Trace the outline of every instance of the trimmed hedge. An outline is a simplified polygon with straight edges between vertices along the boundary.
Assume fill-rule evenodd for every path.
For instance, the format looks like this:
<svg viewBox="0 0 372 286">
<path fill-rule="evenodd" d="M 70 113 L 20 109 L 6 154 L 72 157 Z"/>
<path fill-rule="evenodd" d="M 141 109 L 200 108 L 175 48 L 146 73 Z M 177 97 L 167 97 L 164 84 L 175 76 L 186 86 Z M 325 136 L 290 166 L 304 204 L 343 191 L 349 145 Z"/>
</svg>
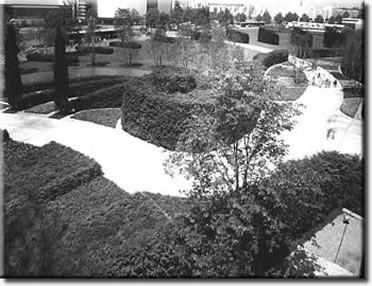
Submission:
<svg viewBox="0 0 372 286">
<path fill-rule="evenodd" d="M 138 86 L 126 85 L 124 92 L 122 110 L 122 118 L 121 122 L 123 130 L 135 136 L 158 146 L 161 146 L 169 150 L 175 150 L 180 136 L 186 129 L 188 122 L 194 110 L 213 110 L 213 105 L 206 90 L 201 91 L 195 90 L 191 93 L 185 94 L 180 93 L 170 94 L 160 91 L 155 88 L 150 84 L 144 83 Z"/>
<path fill-rule="evenodd" d="M 159 87 L 163 90 L 169 93 L 179 92 L 186 93 L 196 88 L 196 80 L 194 76 L 190 72 L 190 71 L 184 68 L 172 66 L 162 66 L 158 67 L 154 67 L 151 74 L 149 76 L 151 79 L 153 84 Z"/>
<path fill-rule="evenodd" d="M 279 34 L 273 31 L 260 27 L 258 31 L 258 41 L 261 42 L 262 42 L 275 45 L 279 45 Z"/>
<path fill-rule="evenodd" d="M 231 29 L 227 29 L 226 31 L 227 39 L 230 41 L 244 43 L 249 43 L 249 36 L 248 34 L 237 30 Z"/>
<path fill-rule="evenodd" d="M 108 47 L 96 46 L 98 47 L 94 47 L 94 52 L 97 54 L 112 54 L 114 53 L 114 49 L 110 47 Z M 86 54 L 91 53 L 92 48 L 90 47 L 80 47 L 77 49 L 79 54 Z"/>
<path fill-rule="evenodd" d="M 267 68 L 268 68 L 273 65 L 288 61 L 288 50 L 275 50 L 269 53 L 264 53 L 256 54 L 252 59 L 260 63 Z"/>
<path fill-rule="evenodd" d="M 38 82 L 31 83 L 25 84 L 22 87 L 22 93 L 28 93 L 47 89 L 51 89 L 55 87 L 55 83 L 53 79 L 52 81 Z M 69 81 L 70 84 L 77 83 L 81 83 L 89 81 L 105 79 L 110 78 L 112 78 L 112 76 L 105 75 L 102 75 L 98 76 L 93 76 L 85 77 L 71 78 Z"/>
<path fill-rule="evenodd" d="M 119 76 L 113 77 L 108 77 L 85 80 L 70 85 L 68 92 L 68 97 L 79 97 L 87 95 L 87 94 L 103 88 L 105 88 L 121 83 L 125 80 L 125 77 Z M 48 89 L 38 93 L 34 93 L 24 94 L 21 103 L 23 109 L 48 102 L 53 100 L 55 91 L 54 89 Z M 45 84 L 45 86 L 49 86 L 49 84 Z"/>
<path fill-rule="evenodd" d="M 2 140 L 1 143 L 3 143 L 7 142 L 10 138 L 9 132 L 5 129 L 6 130 L 0 129 L 1 136 Z"/>
<path fill-rule="evenodd" d="M 32 61 L 49 62 L 54 62 L 55 60 L 55 56 L 52 54 L 45 54 L 38 52 L 32 52 L 34 53 L 27 54 L 26 57 L 28 61 Z M 66 54 L 66 58 L 67 64 L 72 65 L 70 64 L 75 64 L 79 63 L 79 59 L 77 55 Z"/>
<path fill-rule="evenodd" d="M 134 41 L 129 41 L 131 42 L 110 42 L 110 46 L 115 47 L 131 49 L 141 49 L 142 47 L 143 46 L 139 43 Z"/>
<path fill-rule="evenodd" d="M 323 44 L 326 48 L 341 47 L 343 44 L 344 46 L 345 38 L 345 33 L 338 32 L 335 30 L 326 30 L 323 35 Z"/>
<path fill-rule="evenodd" d="M 143 249 L 144 244 L 169 221 L 162 211 L 172 218 L 176 212 L 184 209 L 185 199 L 176 197 L 163 196 L 143 193 L 129 194 L 110 181 L 103 177 L 98 177 L 90 182 L 83 185 L 69 193 L 48 204 L 51 213 L 56 213 L 58 217 L 58 225 L 67 225 L 63 234 L 57 237 L 54 255 L 55 259 L 55 269 L 59 276 L 80 277 L 130 277 L 136 275 L 131 270 L 135 259 L 141 259 L 134 256 L 138 249 Z M 145 276 L 139 274 L 136 278 Z M 163 205 L 167 206 L 164 210 Z"/>
<path fill-rule="evenodd" d="M 39 204 L 54 199 L 59 196 L 68 192 L 85 182 L 89 181 L 93 178 L 102 174 L 101 167 L 93 160 L 69 148 L 54 142 L 50 143 L 26 153 L 25 155 L 5 162 L 4 175 L 5 180 L 4 189 L 5 207 L 6 213 L 22 208 L 30 200 Z"/>
<path fill-rule="evenodd" d="M 307 58 L 312 58 L 331 57 L 336 57 L 343 56 L 343 51 L 340 49 L 322 48 L 312 48 L 307 56 Z"/>
</svg>

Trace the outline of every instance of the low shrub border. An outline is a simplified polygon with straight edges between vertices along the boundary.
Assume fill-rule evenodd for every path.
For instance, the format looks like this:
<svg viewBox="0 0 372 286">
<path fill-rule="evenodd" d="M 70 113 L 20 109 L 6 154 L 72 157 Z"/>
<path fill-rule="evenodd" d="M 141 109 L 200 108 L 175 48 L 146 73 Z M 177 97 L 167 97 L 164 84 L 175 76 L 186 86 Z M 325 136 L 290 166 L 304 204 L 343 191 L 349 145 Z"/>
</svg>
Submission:
<svg viewBox="0 0 372 286">
<path fill-rule="evenodd" d="M 85 96 L 85 95 L 100 89 L 112 86 L 116 84 L 121 83 L 125 81 L 125 77 L 119 76 L 114 77 L 94 78 L 71 84 L 68 91 L 68 97 L 76 97 Z M 54 95 L 55 91 L 54 89 L 48 89 L 37 93 L 24 94 L 21 103 L 22 108 L 24 109 L 28 108 L 45 103 L 54 99 Z"/>
<path fill-rule="evenodd" d="M 26 56 L 27 60 L 30 61 L 49 62 L 54 62 L 55 60 L 55 56 L 53 55 L 40 53 L 38 52 L 34 52 L 27 55 Z M 66 54 L 66 61 L 68 65 L 75 64 L 79 63 L 79 58 L 77 57 L 79 56 Z"/>
<path fill-rule="evenodd" d="M 98 46 L 96 47 L 94 47 L 94 52 L 98 54 L 112 54 L 114 53 L 114 49 L 110 47 L 106 47 Z M 91 52 L 92 48 L 90 47 L 79 47 L 77 50 L 80 55 L 85 55 Z"/>
</svg>

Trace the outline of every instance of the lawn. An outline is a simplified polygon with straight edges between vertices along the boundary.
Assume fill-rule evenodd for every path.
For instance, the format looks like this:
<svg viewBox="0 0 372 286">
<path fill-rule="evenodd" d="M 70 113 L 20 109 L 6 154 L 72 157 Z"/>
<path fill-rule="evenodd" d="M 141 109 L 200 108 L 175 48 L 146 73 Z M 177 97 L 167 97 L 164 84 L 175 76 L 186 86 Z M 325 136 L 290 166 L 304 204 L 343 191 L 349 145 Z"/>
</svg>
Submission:
<svg viewBox="0 0 372 286">
<path fill-rule="evenodd" d="M 360 104 L 363 102 L 363 98 L 344 98 L 343 102 L 340 108 L 341 112 L 350 117 L 354 118 L 356 114 Z"/>
<path fill-rule="evenodd" d="M 55 111 L 55 103 L 53 102 L 46 102 L 48 103 L 41 104 L 25 110 L 27 112 L 41 114 L 48 114 L 54 111 Z"/>
<path fill-rule="evenodd" d="M 294 79 L 295 73 L 294 65 L 287 62 L 284 63 L 279 65 L 274 66 L 267 74 L 271 79 L 282 91 L 280 96 L 276 96 L 272 99 L 282 101 L 293 101 L 298 99 L 305 91 L 307 87 L 308 82 L 306 76 L 303 71 L 299 71 L 297 84 Z"/>
<path fill-rule="evenodd" d="M 77 113 L 72 116 L 71 117 L 71 118 L 90 122 L 102 125 L 109 127 L 115 128 L 117 122 L 121 117 L 121 109 L 119 108 L 104 108 L 102 109 L 95 109 L 85 110 Z"/>
</svg>

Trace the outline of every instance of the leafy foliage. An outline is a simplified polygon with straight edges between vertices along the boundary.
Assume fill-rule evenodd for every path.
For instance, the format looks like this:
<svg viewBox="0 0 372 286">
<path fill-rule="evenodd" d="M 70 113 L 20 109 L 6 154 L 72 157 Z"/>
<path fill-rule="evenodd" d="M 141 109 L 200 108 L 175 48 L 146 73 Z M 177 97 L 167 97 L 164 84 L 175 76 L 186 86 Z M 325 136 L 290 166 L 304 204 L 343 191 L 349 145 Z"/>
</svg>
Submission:
<svg viewBox="0 0 372 286">
<path fill-rule="evenodd" d="M 278 64 L 284 62 L 288 60 L 288 50 L 275 50 L 271 52 L 263 54 L 258 54 L 254 56 L 253 60 L 256 61 L 261 64 L 267 68 L 273 65 Z"/>
<path fill-rule="evenodd" d="M 235 69 L 223 74 L 215 75 L 219 80 L 215 82 L 215 88 L 216 100 L 213 115 L 202 111 L 189 121 L 189 127 L 180 139 L 180 145 L 190 153 L 176 153 L 169 158 L 167 168 L 170 174 L 177 170 L 193 178 L 197 187 L 202 187 L 207 181 L 209 192 L 229 191 L 236 190 L 265 173 L 267 166 L 266 160 L 270 159 L 272 164 L 281 160 L 286 152 L 285 144 L 276 138 L 282 131 L 291 129 L 293 125 L 290 119 L 297 112 L 288 104 L 280 104 L 273 102 L 269 99 L 270 94 L 276 91 L 266 80 L 262 80 L 263 71 L 260 67 L 249 64 L 242 64 L 238 63 Z"/>
</svg>

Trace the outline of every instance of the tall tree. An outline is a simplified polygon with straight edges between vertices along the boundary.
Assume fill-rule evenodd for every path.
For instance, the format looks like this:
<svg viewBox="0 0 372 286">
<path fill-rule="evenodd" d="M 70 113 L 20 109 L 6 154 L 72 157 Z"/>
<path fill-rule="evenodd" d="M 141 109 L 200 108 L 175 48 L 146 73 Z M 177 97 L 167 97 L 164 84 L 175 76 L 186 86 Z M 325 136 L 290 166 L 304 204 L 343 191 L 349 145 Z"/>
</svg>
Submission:
<svg viewBox="0 0 372 286">
<path fill-rule="evenodd" d="M 267 23 L 271 23 L 272 18 L 269 12 L 266 10 L 263 14 L 263 21 L 265 21 Z"/>
<path fill-rule="evenodd" d="M 298 21 L 299 19 L 299 17 L 297 13 L 293 13 L 292 16 L 292 21 Z"/>
<path fill-rule="evenodd" d="M 115 22 L 117 26 L 121 27 L 121 31 L 120 36 L 121 40 L 123 43 L 131 41 L 134 36 L 134 31 L 133 33 L 132 27 L 135 21 L 135 15 L 133 15 L 139 12 L 135 11 L 135 9 L 133 14 L 129 9 L 118 8 L 115 13 Z"/>
<path fill-rule="evenodd" d="M 336 21 L 335 17 L 333 16 L 331 16 L 328 20 L 328 24 L 334 24 Z"/>
<path fill-rule="evenodd" d="M 16 30 L 13 24 L 8 24 L 5 42 L 5 66 L 4 70 L 5 74 L 5 93 L 8 99 L 9 104 L 15 109 L 20 109 L 20 102 L 22 98 L 22 85 L 18 57 L 17 55 L 19 51 L 17 44 Z"/>
<path fill-rule="evenodd" d="M 167 30 L 167 28 L 170 22 L 170 19 L 169 14 L 165 13 L 166 12 L 161 12 L 159 15 L 159 25 L 165 30 Z"/>
<path fill-rule="evenodd" d="M 156 8 L 152 8 L 147 12 L 146 17 L 146 25 L 149 26 L 150 26 L 151 32 L 153 28 L 158 26 L 159 25 L 160 17 L 160 13 L 158 9 Z"/>
<path fill-rule="evenodd" d="M 182 21 L 183 22 L 192 22 L 194 15 L 193 9 L 189 8 L 191 7 L 187 7 L 183 10 Z"/>
<path fill-rule="evenodd" d="M 170 22 L 177 25 L 177 29 L 179 28 L 179 24 L 182 23 L 183 10 L 179 3 L 179 1 L 176 1 L 174 7 L 171 12 L 170 15 Z"/>
<path fill-rule="evenodd" d="M 345 11 L 342 16 L 342 18 L 349 18 L 350 16 L 350 14 L 346 11 Z"/>
<path fill-rule="evenodd" d="M 340 24 L 342 23 L 342 18 L 341 14 L 337 14 L 335 18 L 335 23 Z"/>
<path fill-rule="evenodd" d="M 284 18 L 283 17 L 282 13 L 280 12 L 274 17 L 274 21 L 278 24 L 280 24 L 278 25 L 282 24 Z"/>
<path fill-rule="evenodd" d="M 309 55 L 309 51 L 312 46 L 313 40 L 313 35 L 306 31 L 304 31 L 298 28 L 294 28 L 291 34 L 291 44 L 294 48 L 295 55 L 300 58 L 304 58 Z"/>
<path fill-rule="evenodd" d="M 263 21 L 263 18 L 261 14 L 260 14 L 256 16 L 255 19 L 257 21 Z"/>
<path fill-rule="evenodd" d="M 290 12 L 288 12 L 284 17 L 284 21 L 286 22 L 290 22 L 293 21 L 293 14 Z"/>
<path fill-rule="evenodd" d="M 236 21 L 239 22 L 245 22 L 247 18 L 246 14 L 242 13 L 238 13 L 236 16 Z"/>
<path fill-rule="evenodd" d="M 305 13 L 301 16 L 300 21 L 305 22 L 310 22 L 310 17 Z"/>
<path fill-rule="evenodd" d="M 68 68 L 66 59 L 65 46 L 65 39 L 61 31 L 61 27 L 57 27 L 55 42 L 55 57 L 54 70 L 55 92 L 55 99 L 54 99 L 56 107 L 60 110 L 65 111 L 68 104 L 67 96 L 69 83 L 68 74 Z"/>
<path fill-rule="evenodd" d="M 324 23 L 324 19 L 322 15 L 317 15 L 315 19 L 313 20 L 317 23 Z"/>
</svg>

